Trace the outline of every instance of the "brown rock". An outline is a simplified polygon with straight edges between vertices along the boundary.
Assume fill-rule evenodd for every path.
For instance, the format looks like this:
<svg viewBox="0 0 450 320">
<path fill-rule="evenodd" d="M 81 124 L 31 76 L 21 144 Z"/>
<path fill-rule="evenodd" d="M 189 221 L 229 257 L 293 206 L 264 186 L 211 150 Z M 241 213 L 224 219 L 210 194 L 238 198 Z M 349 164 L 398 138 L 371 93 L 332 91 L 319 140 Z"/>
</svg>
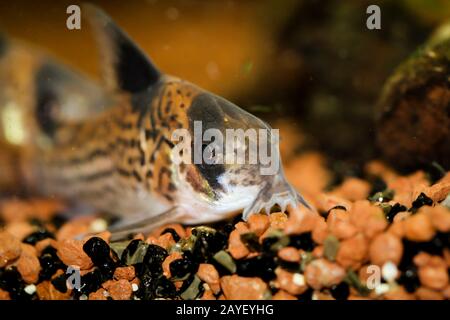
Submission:
<svg viewBox="0 0 450 320">
<path fill-rule="evenodd" d="M 394 235 L 390 233 L 383 233 L 374 237 L 370 245 L 369 252 L 370 259 L 372 263 L 381 266 L 385 263 L 390 261 L 398 265 L 402 257 L 403 253 L 403 245 L 400 239 Z"/>
<path fill-rule="evenodd" d="M 405 236 L 408 240 L 415 241 L 427 241 L 431 240 L 435 233 L 434 229 L 429 216 L 420 212 L 414 215 L 413 215 L 404 221 Z"/>
<path fill-rule="evenodd" d="M 359 230 L 351 223 L 350 219 L 350 215 L 347 211 L 340 209 L 332 209 L 327 217 L 327 221 L 328 231 L 332 234 L 337 238 L 341 240 L 342 239 L 346 239 L 354 236 Z"/>
<path fill-rule="evenodd" d="M 257 214 L 252 214 L 248 219 L 247 223 L 249 228 L 251 232 L 253 232 L 258 236 L 259 236 L 265 232 L 270 225 L 270 220 L 268 216 L 267 215 Z"/>
<path fill-rule="evenodd" d="M 278 257 L 283 260 L 289 262 L 299 262 L 301 257 L 299 251 L 294 247 L 284 247 L 278 251 Z"/>
<path fill-rule="evenodd" d="M 122 280 L 115 281 L 109 286 L 108 287 L 108 291 L 113 300 L 128 300 L 131 298 L 132 292 L 132 287 L 130 283 L 126 280 L 124 279 L 120 279 Z"/>
<path fill-rule="evenodd" d="M 330 287 L 341 282 L 344 278 L 346 274 L 345 270 L 337 264 L 330 262 L 325 259 L 318 259 L 311 262 L 306 266 L 304 274 L 306 283 L 314 289 L 318 290 L 324 287 Z"/>
<path fill-rule="evenodd" d="M 130 281 L 134 279 L 135 277 L 135 271 L 134 266 L 129 266 L 125 267 L 117 267 L 114 273 L 114 279 L 119 280 L 124 279 L 128 281 Z"/>
<path fill-rule="evenodd" d="M 212 264 L 208 264 L 202 263 L 201 265 L 200 263 L 197 273 L 197 275 L 200 279 L 208 284 L 214 294 L 215 294 L 219 293 L 220 289 L 219 273 L 216 269 Z"/>
<path fill-rule="evenodd" d="M 301 294 L 307 290 L 308 288 L 305 281 L 304 276 L 298 273 L 296 274 L 287 271 L 283 269 L 278 267 L 275 271 L 277 277 L 274 283 L 275 287 L 284 290 L 290 294 L 297 295 Z"/>
<path fill-rule="evenodd" d="M 0 269 L 16 259 L 20 256 L 22 250 L 20 241 L 15 237 L 8 232 L 4 231 L 0 231 Z"/>
<path fill-rule="evenodd" d="M 224 295 L 226 299 L 231 300 L 260 300 L 265 299 L 268 291 L 268 287 L 266 283 L 259 278 L 242 277 L 235 275 L 225 276 L 220 279 L 220 284 Z"/>
<path fill-rule="evenodd" d="M 40 263 L 37 257 L 37 253 L 35 248 L 28 244 L 21 244 L 22 248 L 22 252 L 19 258 L 16 263 L 18 272 L 20 273 L 24 281 L 29 284 L 37 282 L 39 278 L 39 274 L 41 269 Z"/>
<path fill-rule="evenodd" d="M 363 234 L 360 233 L 355 236 L 349 239 L 345 240 L 341 242 L 337 253 L 336 260 L 339 264 L 345 268 L 351 268 L 355 270 L 359 269 L 362 264 L 367 260 L 368 256 L 368 242 Z"/>
<path fill-rule="evenodd" d="M 85 270 L 89 269 L 94 265 L 88 255 L 84 252 L 83 247 L 84 242 L 80 240 L 66 239 L 58 243 L 57 254 L 60 259 L 68 266 L 78 266 L 81 270 Z"/>
</svg>

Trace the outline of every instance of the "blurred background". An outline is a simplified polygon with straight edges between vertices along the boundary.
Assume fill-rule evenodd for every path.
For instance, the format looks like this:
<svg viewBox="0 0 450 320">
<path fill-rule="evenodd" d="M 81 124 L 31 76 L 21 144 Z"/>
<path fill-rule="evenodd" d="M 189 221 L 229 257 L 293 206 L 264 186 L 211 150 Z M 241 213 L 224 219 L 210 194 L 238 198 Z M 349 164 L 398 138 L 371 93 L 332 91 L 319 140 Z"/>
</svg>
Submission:
<svg viewBox="0 0 450 320">
<path fill-rule="evenodd" d="M 368 159 L 379 156 L 374 139 L 374 106 L 384 83 L 393 70 L 426 40 L 434 28 L 450 17 L 450 0 L 438 0 L 343 1 L 339 0 L 176 0 L 110 1 L 91 1 L 104 9 L 149 55 L 161 70 L 188 80 L 225 97 L 281 129 L 284 142 L 289 141 L 285 154 L 312 149 L 325 153 L 333 167 L 345 163 L 346 170 L 351 170 Z M 21 39 L 46 50 L 64 62 L 94 77 L 98 77 L 98 56 L 88 22 L 82 18 L 81 30 L 66 29 L 66 6 L 80 3 L 76 1 L 18 1 L 0 2 L 0 30 L 8 35 Z M 366 7 L 375 3 L 381 7 L 381 30 L 367 30 L 366 25 Z"/>
</svg>

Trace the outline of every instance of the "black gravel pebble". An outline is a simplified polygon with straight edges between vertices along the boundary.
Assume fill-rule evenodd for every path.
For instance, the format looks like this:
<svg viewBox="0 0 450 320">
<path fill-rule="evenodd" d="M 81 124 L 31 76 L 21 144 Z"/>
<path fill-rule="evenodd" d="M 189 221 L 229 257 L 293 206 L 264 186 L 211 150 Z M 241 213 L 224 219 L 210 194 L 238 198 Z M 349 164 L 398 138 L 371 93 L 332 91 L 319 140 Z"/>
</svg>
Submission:
<svg viewBox="0 0 450 320">
<path fill-rule="evenodd" d="M 300 300 L 306 300 L 308 301 L 312 300 L 312 297 L 314 290 L 310 288 L 308 288 L 305 292 L 299 295 L 297 295 L 297 298 Z"/>
<path fill-rule="evenodd" d="M 55 288 L 59 291 L 63 293 L 66 293 L 68 289 L 67 286 L 66 281 L 67 279 L 65 274 L 63 274 L 51 280 L 51 282 Z"/>
<path fill-rule="evenodd" d="M 0 269 L 0 288 L 4 290 L 9 292 L 11 299 L 16 300 L 31 300 L 34 296 L 28 294 L 24 291 L 25 285 L 24 281 L 22 279 L 20 274 L 15 267 L 5 269 Z"/>
<path fill-rule="evenodd" d="M 335 298 L 337 300 L 347 300 L 348 297 L 350 293 L 350 289 L 348 284 L 346 282 L 342 282 L 337 285 L 335 285 L 330 288 L 330 292 L 334 299 Z"/>
<path fill-rule="evenodd" d="M 48 280 L 54 275 L 57 270 L 61 269 L 65 271 L 67 267 L 59 258 L 56 253 L 56 249 L 51 246 L 47 246 L 42 252 L 40 258 L 39 256 L 39 261 L 41 266 L 41 270 L 39 276 L 39 281 Z"/>
<path fill-rule="evenodd" d="M 162 268 L 162 264 L 165 259 L 168 255 L 167 251 L 163 248 L 159 246 L 151 244 L 150 244 L 144 257 L 143 263 L 148 273 L 155 275 L 159 275 L 163 272 Z"/>
<path fill-rule="evenodd" d="M 239 276 L 254 277 L 259 277 L 266 281 L 270 281 L 276 277 L 275 272 L 274 272 L 277 266 L 276 259 L 273 255 L 262 254 L 256 257 L 248 259 L 236 261 L 237 270 L 236 272 Z"/>
<path fill-rule="evenodd" d="M 161 236 L 162 235 L 166 233 L 170 233 L 175 242 L 178 242 L 180 239 L 180 237 L 176 231 L 172 228 L 167 228 L 165 229 L 161 232 Z"/>
<path fill-rule="evenodd" d="M 110 256 L 110 249 L 108 244 L 102 239 L 98 237 L 92 237 L 83 245 L 83 249 L 86 254 L 90 257 L 94 264 L 95 265 L 101 265 L 107 261 Z"/>
<path fill-rule="evenodd" d="M 149 274 L 145 274 L 140 278 L 141 282 L 138 292 L 136 292 L 136 296 L 144 300 L 148 300 L 158 298 L 174 298 L 178 295 L 174 284 L 164 276 L 155 277 Z"/>
<path fill-rule="evenodd" d="M 23 239 L 23 243 L 34 245 L 38 242 L 40 241 L 48 238 L 55 239 L 55 235 L 44 228 L 40 228 L 38 231 L 34 232 L 27 236 Z"/>
<path fill-rule="evenodd" d="M 397 204 L 394 204 L 386 215 L 386 219 L 391 223 L 392 223 L 395 216 L 400 212 L 407 211 L 407 209 L 405 206 L 398 204 L 400 203 L 395 203 Z"/>
<path fill-rule="evenodd" d="M 422 192 L 417 198 L 417 199 L 413 201 L 412 206 L 412 207 L 410 210 L 410 211 L 415 212 L 420 208 L 423 206 L 432 206 L 433 204 L 433 200 L 427 196 Z"/>
<path fill-rule="evenodd" d="M 189 274 L 196 273 L 196 272 L 198 268 L 198 264 L 185 257 L 185 258 L 172 261 L 169 266 L 170 270 L 172 276 L 176 278 L 183 278 L 187 275 Z"/>
<path fill-rule="evenodd" d="M 420 281 L 418 277 L 417 270 L 416 266 L 412 265 L 408 265 L 402 273 L 398 281 L 399 284 L 404 286 L 405 290 L 410 293 L 412 293 L 416 291 L 420 286 Z"/>
<path fill-rule="evenodd" d="M 310 232 L 309 232 L 298 235 L 294 235 L 290 236 L 290 241 L 289 245 L 294 247 L 298 249 L 302 249 L 306 251 L 312 251 L 316 246 L 316 245 L 312 239 L 311 234 Z"/>
<path fill-rule="evenodd" d="M 255 233 L 251 232 L 249 233 L 245 233 L 240 235 L 240 238 L 244 245 L 252 252 L 257 252 L 261 251 L 261 245 L 260 245 L 258 236 Z"/>
</svg>

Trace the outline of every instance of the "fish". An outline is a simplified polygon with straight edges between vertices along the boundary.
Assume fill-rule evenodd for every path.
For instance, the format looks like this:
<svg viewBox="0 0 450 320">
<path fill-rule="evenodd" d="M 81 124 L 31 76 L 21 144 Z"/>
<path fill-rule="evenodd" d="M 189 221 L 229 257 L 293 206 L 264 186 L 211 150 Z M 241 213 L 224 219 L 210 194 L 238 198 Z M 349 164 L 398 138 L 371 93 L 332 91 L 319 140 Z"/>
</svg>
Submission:
<svg viewBox="0 0 450 320">
<path fill-rule="evenodd" d="M 160 71 L 138 45 L 104 12 L 95 5 L 83 5 L 83 13 L 88 16 L 99 45 L 104 80 L 102 85 L 44 56 L 40 56 L 25 49 L 8 49 L 8 43 L 0 47 L 0 84 L 0 111 L 3 118 L 8 109 L 16 110 L 21 139 L 10 135 L 24 146 L 20 159 L 21 183 L 40 193 L 74 200 L 120 217 L 120 221 L 109 229 L 114 234 L 147 232 L 165 223 L 199 224 L 219 221 L 240 213 L 246 221 L 250 215 L 264 211 L 268 214 L 273 206 L 278 205 L 284 211 L 287 206 L 309 205 L 287 180 L 284 174 L 277 143 L 278 139 L 273 130 L 267 123 L 222 97 L 201 88 L 187 81 Z M 212 128 L 225 137 L 224 145 L 228 142 L 226 132 L 256 130 L 263 133 L 256 149 L 275 147 L 271 152 L 271 161 L 279 164 L 271 174 L 264 174 L 262 170 L 267 164 L 223 160 L 228 152 L 205 143 L 190 142 L 191 148 L 216 160 L 209 163 L 192 161 L 193 153 L 180 162 L 180 141 L 174 141 L 174 132 L 183 132 L 195 136 L 197 130 L 203 136 Z M 22 77 L 11 71 L 11 65 L 19 65 L 28 68 L 29 77 Z M 246 155 L 250 150 L 247 145 L 256 138 L 250 135 L 238 148 Z M 23 79 L 13 83 L 22 90 L 6 90 L 13 79 Z M 31 92 L 30 97 L 10 92 Z M 4 137 L 8 125 L 0 127 Z"/>
</svg>

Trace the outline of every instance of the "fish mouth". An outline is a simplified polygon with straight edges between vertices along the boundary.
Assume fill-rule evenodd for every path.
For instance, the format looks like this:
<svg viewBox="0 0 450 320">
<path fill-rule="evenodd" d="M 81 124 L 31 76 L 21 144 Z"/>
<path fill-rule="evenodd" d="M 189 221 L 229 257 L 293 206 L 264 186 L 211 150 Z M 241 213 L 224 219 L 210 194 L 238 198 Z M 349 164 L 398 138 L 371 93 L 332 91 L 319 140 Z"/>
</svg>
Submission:
<svg viewBox="0 0 450 320">
<path fill-rule="evenodd" d="M 264 185 L 258 193 L 254 201 L 247 207 L 243 210 L 243 220 L 246 222 L 250 215 L 259 213 L 263 210 L 269 216 L 271 208 L 275 205 L 277 205 L 281 208 L 281 212 L 285 212 L 288 206 L 297 207 L 300 203 L 309 209 L 311 209 L 311 207 L 301 195 L 291 186 L 282 173 L 280 173 L 271 180 L 265 180 Z"/>
</svg>

